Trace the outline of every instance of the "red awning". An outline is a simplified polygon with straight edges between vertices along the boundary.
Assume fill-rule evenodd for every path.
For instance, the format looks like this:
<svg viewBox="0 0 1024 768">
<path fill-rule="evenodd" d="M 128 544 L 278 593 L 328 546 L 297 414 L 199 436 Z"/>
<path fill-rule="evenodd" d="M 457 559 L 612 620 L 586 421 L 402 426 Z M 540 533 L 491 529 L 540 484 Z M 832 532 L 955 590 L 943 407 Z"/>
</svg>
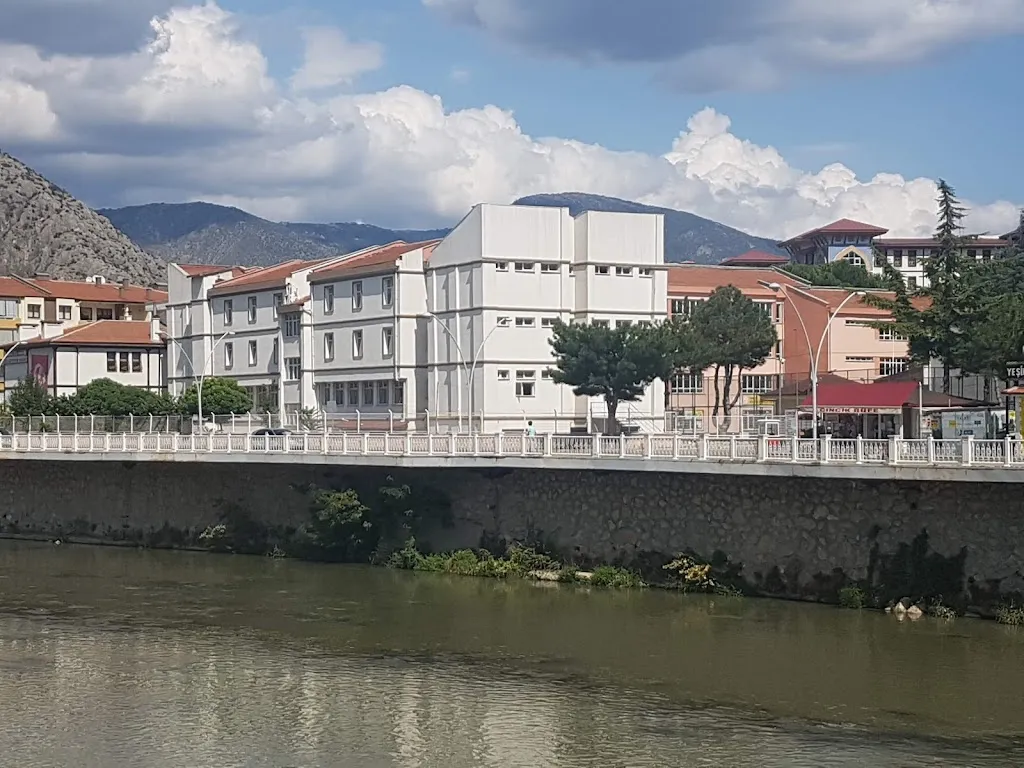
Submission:
<svg viewBox="0 0 1024 768">
<path fill-rule="evenodd" d="M 894 381 L 865 384 L 853 382 L 819 384 L 817 400 L 819 413 L 900 413 L 905 405 L 915 405 L 914 399 L 920 384 L 914 381 Z M 809 395 L 803 400 L 801 407 L 811 407 L 814 399 Z"/>
</svg>

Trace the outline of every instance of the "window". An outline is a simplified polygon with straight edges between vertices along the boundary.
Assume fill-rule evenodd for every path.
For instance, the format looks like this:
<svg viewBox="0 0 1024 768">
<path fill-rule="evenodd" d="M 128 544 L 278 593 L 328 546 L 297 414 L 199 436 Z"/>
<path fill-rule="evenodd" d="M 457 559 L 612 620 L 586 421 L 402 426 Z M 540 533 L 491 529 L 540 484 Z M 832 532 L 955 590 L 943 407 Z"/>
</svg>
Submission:
<svg viewBox="0 0 1024 768">
<path fill-rule="evenodd" d="M 41 305 L 37 304 L 28 304 L 27 309 L 29 319 L 39 319 L 41 316 Z"/>
<path fill-rule="evenodd" d="M 618 328 L 624 328 L 632 326 L 633 322 L 630 320 L 619 320 L 614 324 Z"/>
<path fill-rule="evenodd" d="M 545 317 L 547 318 L 541 318 L 541 327 L 546 328 L 550 328 L 554 326 L 556 318 Z"/>
<path fill-rule="evenodd" d="M 503 271 L 503 272 L 508 270 L 508 266 L 507 262 L 496 262 L 495 267 L 496 271 Z"/>
<path fill-rule="evenodd" d="M 648 267 L 643 267 L 638 269 L 639 276 L 644 277 L 649 277 L 653 275 L 653 269 Z"/>
<path fill-rule="evenodd" d="M 225 326 L 231 326 L 233 323 L 233 301 L 229 299 L 225 299 L 223 302 L 223 322 Z"/>
<path fill-rule="evenodd" d="M 865 356 L 846 356 L 846 362 L 869 363 L 873 363 L 873 358 Z"/>
<path fill-rule="evenodd" d="M 513 265 L 516 272 L 534 272 L 534 264 L 531 262 L 517 262 Z"/>
<path fill-rule="evenodd" d="M 595 266 L 595 274 L 600 275 L 609 275 L 609 266 Z"/>
<path fill-rule="evenodd" d="M 64 320 L 71 320 L 72 316 L 72 307 L 69 305 L 61 305 L 59 308 L 59 319 L 63 321 Z"/>
<path fill-rule="evenodd" d="M 977 259 L 977 250 L 975 249 L 967 249 L 967 257 L 971 259 Z"/>
<path fill-rule="evenodd" d="M 516 317 L 515 322 L 516 327 L 534 327 L 535 323 L 535 318 L 531 317 Z"/>
<path fill-rule="evenodd" d="M 359 406 L 360 387 L 358 382 L 350 382 L 347 386 L 347 405 L 355 407 Z"/>
<path fill-rule="evenodd" d="M 362 390 L 363 395 L 362 404 L 370 406 L 374 405 L 374 382 L 368 381 L 363 383 Z"/>
<path fill-rule="evenodd" d="M 879 341 L 905 341 L 907 338 L 897 333 L 893 327 L 885 328 L 879 329 L 878 335 Z"/>
<path fill-rule="evenodd" d="M 540 266 L 540 271 L 543 273 L 558 273 L 560 264 L 555 263 L 542 263 Z"/>
<path fill-rule="evenodd" d="M 533 397 L 535 394 L 535 382 L 536 372 L 533 370 L 516 370 L 516 397 Z"/>
<path fill-rule="evenodd" d="M 362 281 L 354 281 L 352 284 L 352 311 L 361 311 L 363 300 L 363 286 Z"/>
<path fill-rule="evenodd" d="M 860 266 L 864 266 L 864 260 L 860 254 L 852 251 L 847 253 L 846 259 L 847 263 L 851 265 Z"/>
<path fill-rule="evenodd" d="M 501 315 L 498 319 L 498 327 L 503 328 L 508 328 L 512 323 L 512 318 L 507 315 Z"/>
<path fill-rule="evenodd" d="M 992 249 L 982 249 L 982 257 L 983 261 L 990 261 L 992 257 Z"/>
<path fill-rule="evenodd" d="M 345 401 L 345 386 L 341 383 L 333 383 L 333 396 L 334 402 L 338 405 L 344 405 Z"/>
<path fill-rule="evenodd" d="M 552 380 L 552 372 L 549 368 L 541 371 L 541 380 Z"/>
<path fill-rule="evenodd" d="M 746 434 L 757 433 L 760 431 L 760 425 L 764 420 L 774 416 L 774 412 L 772 408 L 757 407 L 743 407 L 741 413 L 741 431 Z"/>
<path fill-rule="evenodd" d="M 763 315 L 769 319 L 772 319 L 774 302 L 754 302 L 756 307 Z"/>
<path fill-rule="evenodd" d="M 107 372 L 116 372 L 117 368 L 117 357 L 116 353 L 112 352 L 108 352 L 106 355 L 106 368 Z"/>
<path fill-rule="evenodd" d="M 271 363 L 276 366 L 278 362 L 279 353 L 278 340 L 276 337 L 273 341 L 271 359 Z"/>
<path fill-rule="evenodd" d="M 392 356 L 393 352 L 393 327 L 382 328 L 382 356 L 386 358 Z"/>
<path fill-rule="evenodd" d="M 92 308 L 81 307 L 80 312 L 80 316 L 82 321 L 92 321 L 93 317 L 93 312 Z"/>
<path fill-rule="evenodd" d="M 96 320 L 113 320 L 113 308 L 97 308 L 96 313 Z"/>
<path fill-rule="evenodd" d="M 895 249 L 893 252 L 893 266 L 900 269 L 903 265 L 903 253 L 902 249 Z"/>
<path fill-rule="evenodd" d="M 376 401 L 378 405 L 388 405 L 390 400 L 390 381 L 378 381 L 376 386 L 377 394 L 377 399 Z"/>
<path fill-rule="evenodd" d="M 917 249 L 911 249 L 907 251 L 907 264 L 908 268 L 917 268 Z"/>
<path fill-rule="evenodd" d="M 608 328 L 610 325 L 610 321 L 606 320 L 594 320 L 592 324 L 593 326 L 598 327 Z"/>
<path fill-rule="evenodd" d="M 386 276 L 382 278 L 382 306 L 387 309 L 393 305 L 394 295 L 394 277 L 390 276 Z"/>
<path fill-rule="evenodd" d="M 284 359 L 285 367 L 285 377 L 286 381 L 296 381 L 300 379 L 301 375 L 301 358 L 297 357 L 290 357 Z"/>
<path fill-rule="evenodd" d="M 14 299 L 0 299 L 0 318 L 9 319 L 13 319 L 17 317 L 18 305 L 18 301 Z"/>
<path fill-rule="evenodd" d="M 125 373 L 129 372 L 129 356 L 127 352 L 118 353 L 118 364 L 119 372 Z"/>
<path fill-rule="evenodd" d="M 672 299 L 670 305 L 671 315 L 681 315 L 685 317 L 689 317 L 699 305 L 702 299 L 682 298 L 684 299 Z"/>
<path fill-rule="evenodd" d="M 285 316 L 283 334 L 286 337 L 295 337 L 299 335 L 300 331 L 300 313 L 287 313 Z"/>
<path fill-rule="evenodd" d="M 141 352 L 131 352 L 131 369 L 133 373 L 142 373 L 142 356 Z"/>
<path fill-rule="evenodd" d="M 670 382 L 670 393 L 675 394 L 697 394 L 703 392 L 703 388 L 704 378 L 702 374 L 677 373 L 672 378 Z"/>
<path fill-rule="evenodd" d="M 352 333 L 352 355 L 353 359 L 361 359 L 363 356 L 363 330 L 354 330 Z"/>
<path fill-rule="evenodd" d="M 248 366 L 256 366 L 258 361 L 258 348 L 256 340 L 248 340 Z"/>
<path fill-rule="evenodd" d="M 618 276 L 632 276 L 632 267 L 615 267 L 615 274 Z"/>
<path fill-rule="evenodd" d="M 247 299 L 247 318 L 249 324 L 255 324 L 257 321 L 257 296 L 249 296 Z"/>
<path fill-rule="evenodd" d="M 396 405 L 402 405 L 404 402 L 404 381 L 395 381 L 393 384 L 393 393 L 392 402 Z"/>
<path fill-rule="evenodd" d="M 276 321 L 279 316 L 279 309 L 283 304 L 284 298 L 283 293 L 278 292 L 273 295 L 273 316 Z"/>
<path fill-rule="evenodd" d="M 911 289 L 918 289 L 918 281 L 917 277 L 913 276 L 909 276 L 905 279 L 907 280 L 907 287 Z"/>
<path fill-rule="evenodd" d="M 908 360 L 905 358 L 881 358 L 879 368 L 879 374 L 883 377 L 898 374 L 908 369 Z"/>
<path fill-rule="evenodd" d="M 334 335 L 332 331 L 324 334 L 324 360 L 329 361 L 334 360 L 335 356 Z"/>
<path fill-rule="evenodd" d="M 770 392 L 777 389 L 777 377 L 773 375 L 743 375 L 741 378 L 741 393 L 763 393 Z"/>
<path fill-rule="evenodd" d="M 510 372 L 507 370 L 497 370 L 497 377 L 499 381 L 506 381 L 510 380 Z"/>
<path fill-rule="evenodd" d="M 325 314 L 332 314 L 334 310 L 335 290 L 333 285 L 326 285 L 324 288 L 323 303 L 323 310 Z M 353 292 L 353 301 L 355 301 L 355 295 Z M 357 307 L 353 306 L 354 310 Z"/>
<path fill-rule="evenodd" d="M 233 342 L 226 342 L 224 345 L 224 364 L 225 368 L 229 369 L 233 367 Z"/>
</svg>

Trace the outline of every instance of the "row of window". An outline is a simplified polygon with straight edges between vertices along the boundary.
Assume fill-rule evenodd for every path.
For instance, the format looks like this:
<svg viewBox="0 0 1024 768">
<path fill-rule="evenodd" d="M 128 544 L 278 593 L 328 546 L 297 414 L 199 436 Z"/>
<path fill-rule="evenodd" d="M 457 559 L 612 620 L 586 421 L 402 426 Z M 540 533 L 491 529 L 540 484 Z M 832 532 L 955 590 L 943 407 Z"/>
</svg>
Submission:
<svg viewBox="0 0 1024 768">
<path fill-rule="evenodd" d="M 381 280 L 381 308 L 389 308 L 393 306 L 394 298 L 394 276 L 383 276 Z M 352 282 L 351 297 L 352 312 L 362 311 L 364 293 L 362 280 L 356 280 Z M 333 314 L 335 306 L 335 285 L 326 285 L 324 289 L 323 302 L 323 312 L 327 315 Z"/>
<path fill-rule="evenodd" d="M 394 346 L 394 334 L 393 327 L 381 328 L 381 358 L 392 358 Z M 362 329 L 356 329 L 351 332 L 352 352 L 352 359 L 356 360 L 364 358 L 364 333 Z M 329 361 L 335 360 L 335 332 L 326 332 L 324 336 L 324 360 Z"/>
<path fill-rule="evenodd" d="M 248 358 L 248 365 L 251 367 L 258 365 L 258 346 L 256 340 L 249 340 L 247 344 Z M 234 365 L 234 342 L 226 342 L 224 345 L 224 368 L 231 369 Z M 278 358 L 278 349 L 277 340 L 274 338 L 271 356 L 271 363 L 276 363 Z"/>
<path fill-rule="evenodd" d="M 683 298 L 670 300 L 670 315 L 675 316 L 690 317 L 698 306 L 705 302 L 705 298 Z M 775 323 L 780 323 L 782 319 L 782 302 L 765 301 L 753 302 L 758 310 Z"/>
<path fill-rule="evenodd" d="M 906 341 L 906 337 L 898 333 L 892 326 L 877 329 L 877 336 L 878 340 L 883 342 Z M 844 322 L 848 326 L 853 326 L 870 327 L 864 321 L 855 319 L 848 319 Z"/>
<path fill-rule="evenodd" d="M 776 392 L 779 387 L 779 375 L 749 374 L 740 376 L 740 393 L 745 394 L 754 394 Z M 703 374 L 691 374 L 681 373 L 673 376 L 669 384 L 669 393 L 674 394 L 700 394 L 704 392 L 705 382 L 708 378 Z"/>
<path fill-rule="evenodd" d="M 538 266 L 541 273 L 559 273 L 561 265 L 557 262 L 513 262 L 513 270 L 518 273 L 534 273 Z M 648 267 L 615 266 L 614 275 L 622 277 L 629 277 L 635 274 L 644 277 L 649 277 L 653 275 L 653 269 Z M 594 275 L 607 275 L 611 274 L 612 267 L 605 265 L 594 265 Z M 509 268 L 509 262 L 495 262 L 495 270 L 501 272 L 507 272 Z M 569 269 L 570 274 L 575 273 L 575 267 L 570 264 Z"/>
<path fill-rule="evenodd" d="M 323 406 L 331 404 L 350 407 L 400 405 L 404 404 L 404 381 L 370 380 L 366 381 L 323 383 L 317 385 L 319 403 Z"/>
<path fill-rule="evenodd" d="M 515 397 L 533 397 L 536 393 L 536 388 L 537 370 L 515 370 Z M 510 370 L 497 370 L 497 376 L 498 380 L 507 382 L 512 380 Z M 540 372 L 540 378 L 543 380 L 551 380 L 552 375 L 550 370 L 546 369 Z"/>
<path fill-rule="evenodd" d="M 58 310 L 58 319 L 62 321 L 68 321 L 72 319 L 73 309 L 72 305 L 59 305 Z M 114 320 L 114 308 L 96 308 L 96 320 Z M 32 319 L 41 319 L 42 305 L 38 304 L 27 304 L 27 318 Z M 80 316 L 82 321 L 93 321 L 93 309 L 89 307 L 80 307 Z M 8 307 L 12 303 L 16 308 L 16 302 L 0 302 L 4 304 L 4 312 L 10 310 L 12 314 L 0 313 L 0 317 L 9 318 L 16 317 L 16 309 Z"/>
<path fill-rule="evenodd" d="M 118 372 L 125 373 L 129 372 L 138 373 L 142 372 L 142 352 L 107 352 L 106 357 L 106 368 L 107 372 Z"/>
</svg>

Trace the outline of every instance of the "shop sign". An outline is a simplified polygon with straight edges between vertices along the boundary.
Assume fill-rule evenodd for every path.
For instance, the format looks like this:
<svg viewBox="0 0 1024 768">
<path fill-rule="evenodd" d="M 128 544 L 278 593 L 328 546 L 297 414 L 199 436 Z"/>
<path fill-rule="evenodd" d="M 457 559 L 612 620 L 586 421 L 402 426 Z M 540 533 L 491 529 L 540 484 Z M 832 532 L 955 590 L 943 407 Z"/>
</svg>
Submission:
<svg viewBox="0 0 1024 768">
<path fill-rule="evenodd" d="M 866 407 L 852 407 L 832 406 L 820 407 L 819 405 L 818 411 L 822 413 L 833 414 L 839 414 L 898 415 L 902 413 L 902 409 L 898 408 Z"/>
</svg>

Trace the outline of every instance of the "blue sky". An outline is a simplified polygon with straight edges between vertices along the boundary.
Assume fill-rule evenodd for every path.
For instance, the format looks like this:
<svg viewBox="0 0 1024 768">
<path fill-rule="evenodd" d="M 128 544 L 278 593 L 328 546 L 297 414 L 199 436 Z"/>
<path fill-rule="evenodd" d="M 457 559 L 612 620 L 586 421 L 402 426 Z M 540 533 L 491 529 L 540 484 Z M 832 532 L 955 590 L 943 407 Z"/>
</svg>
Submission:
<svg viewBox="0 0 1024 768">
<path fill-rule="evenodd" d="M 522 193 L 577 190 L 607 193 L 686 209 L 759 234 L 780 236 L 842 216 L 873 220 L 898 232 L 921 233 L 931 226 L 931 179 L 946 177 L 974 207 L 976 228 L 1009 227 L 1024 199 L 1024 151 L 1016 137 L 1024 115 L 1024 100 L 1013 96 L 1024 66 L 1024 0 L 942 0 L 946 7 L 921 17 L 922 0 L 863 0 L 855 7 L 821 9 L 810 0 L 778 0 L 777 6 L 730 0 L 713 7 L 676 0 L 634 0 L 629 14 L 611 0 L 334 0 L 285 4 L 279 0 L 222 0 L 202 13 L 198 0 L 93 0 L 88 15 L 73 18 L 75 32 L 91 22 L 104 31 L 92 50 L 73 50 L 87 34 L 61 35 L 38 15 L 72 0 L 12 0 L 15 22 L 0 32 L 0 108 L 6 75 L 22 105 L 40 106 L 38 121 L 0 122 L 0 144 L 97 205 L 200 199 L 235 204 L 271 218 L 362 219 L 388 225 L 427 225 L 450 221 L 475 201 L 507 202 Z M 309 89 L 290 79 L 312 56 L 305 31 L 334 30 L 348 44 L 373 46 L 378 58 L 337 43 L 338 58 L 353 57 L 352 77 L 339 75 Z M 96 74 L 94 103 L 107 104 L 103 118 L 84 116 L 46 62 L 54 56 L 75 56 L 77 70 Z M 276 159 L 255 173 L 253 157 Z M 149 18 L 166 21 L 154 36 Z M 502 110 L 480 115 L 487 104 Z"/>
</svg>

